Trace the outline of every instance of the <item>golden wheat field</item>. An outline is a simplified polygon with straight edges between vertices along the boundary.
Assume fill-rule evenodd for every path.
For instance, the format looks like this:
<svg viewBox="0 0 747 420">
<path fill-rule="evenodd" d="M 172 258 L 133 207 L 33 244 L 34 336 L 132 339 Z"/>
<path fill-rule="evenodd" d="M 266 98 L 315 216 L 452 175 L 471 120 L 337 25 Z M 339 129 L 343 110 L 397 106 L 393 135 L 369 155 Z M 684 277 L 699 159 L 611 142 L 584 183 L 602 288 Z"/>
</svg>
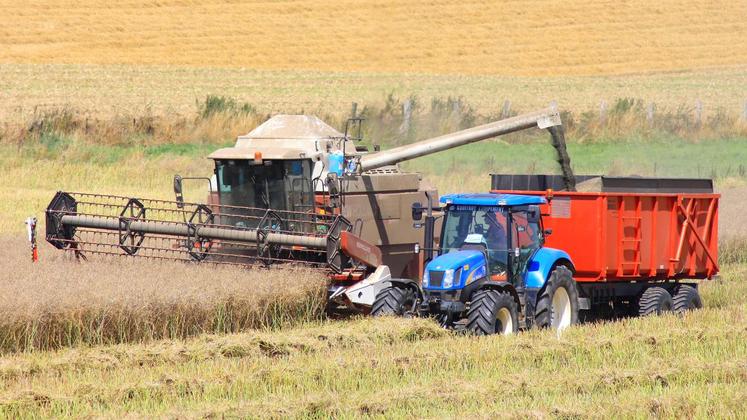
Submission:
<svg viewBox="0 0 747 420">
<path fill-rule="evenodd" d="M 195 101 L 209 94 L 225 95 L 252 103 L 270 112 L 344 113 L 353 101 L 364 103 L 382 102 L 389 92 L 404 98 L 414 94 L 427 101 L 434 97 L 461 96 L 483 112 L 498 112 L 509 99 L 516 110 L 536 108 L 555 100 L 565 109 L 583 112 L 622 97 L 637 97 L 670 109 L 702 102 L 706 114 L 721 106 L 734 113 L 742 113 L 747 82 L 747 52 L 739 47 L 747 36 L 747 6 L 744 2 L 648 1 L 553 2 L 533 1 L 460 1 L 412 2 L 389 0 L 370 2 L 344 1 L 214 1 L 99 2 L 0 2 L 0 121 L 11 121 L 34 110 L 70 106 L 93 115 L 192 112 Z"/>
<path fill-rule="evenodd" d="M 625 74 L 642 72 L 702 69 L 745 64 L 747 51 L 739 47 L 747 34 L 747 4 L 739 1 L 594 1 L 453 1 L 415 2 L 391 0 L 365 1 L 261 1 L 235 2 L 222 0 L 202 1 L 49 1 L 21 2 L 4 1 L 1 6 L 3 26 L 0 37 L 0 62 L 130 64 L 181 64 L 216 67 L 228 66 L 261 69 L 299 69 L 333 71 L 377 71 L 454 74 L 557 75 Z"/>
</svg>

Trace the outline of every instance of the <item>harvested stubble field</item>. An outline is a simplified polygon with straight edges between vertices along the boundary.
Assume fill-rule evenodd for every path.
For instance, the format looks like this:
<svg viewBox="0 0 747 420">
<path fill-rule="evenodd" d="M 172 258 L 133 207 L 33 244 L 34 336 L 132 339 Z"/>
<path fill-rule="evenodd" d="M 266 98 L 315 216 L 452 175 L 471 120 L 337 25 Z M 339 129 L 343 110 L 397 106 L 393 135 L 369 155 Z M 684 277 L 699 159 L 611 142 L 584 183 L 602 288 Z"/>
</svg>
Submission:
<svg viewBox="0 0 747 420">
<path fill-rule="evenodd" d="M 576 326 L 559 336 L 547 331 L 533 331 L 510 337 L 473 337 L 450 333 L 423 319 L 359 319 L 308 323 L 298 327 L 132 344 L 83 346 L 55 350 L 0 355 L 0 417 L 30 418 L 54 416 L 153 417 L 280 417 L 301 418 L 484 417 L 535 418 L 558 417 L 627 418 L 658 417 L 735 418 L 744 414 L 747 392 L 747 268 L 743 265 L 724 266 L 723 279 L 701 286 L 706 308 L 686 315 L 637 318 Z M 77 288 L 65 292 L 31 279 L 29 285 L 68 298 Z M 100 279 L 105 288 L 111 288 L 114 280 L 110 271 Z M 164 267 L 169 274 L 195 269 Z M 210 280 L 223 287 L 227 284 L 214 274 Z M 184 286 L 169 279 L 162 287 Z M 213 291 L 215 286 L 201 280 L 200 284 Z M 173 296 L 171 291 L 159 291 L 155 294 Z M 38 292 L 20 289 L 34 296 Z"/>
<path fill-rule="evenodd" d="M 45 243 L 40 244 L 40 254 L 44 256 L 39 263 L 31 264 L 29 246 L 25 240 L 5 237 L 0 243 L 4 252 L 0 282 L 0 353 L 53 349 L 67 346 L 141 342 L 157 339 L 178 339 L 205 333 L 229 333 L 252 329 L 280 328 L 320 319 L 323 314 L 326 292 L 323 274 L 306 269 L 286 267 L 282 270 L 249 270 L 232 267 L 120 258 L 101 258 L 83 263 Z"/>
</svg>

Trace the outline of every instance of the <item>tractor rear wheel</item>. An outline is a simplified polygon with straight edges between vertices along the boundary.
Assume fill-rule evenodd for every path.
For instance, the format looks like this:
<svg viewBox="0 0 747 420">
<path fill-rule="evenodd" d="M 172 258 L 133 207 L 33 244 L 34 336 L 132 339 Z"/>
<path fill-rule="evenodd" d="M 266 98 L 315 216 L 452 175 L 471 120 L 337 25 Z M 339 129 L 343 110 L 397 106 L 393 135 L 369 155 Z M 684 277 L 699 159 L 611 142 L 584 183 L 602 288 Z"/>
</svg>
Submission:
<svg viewBox="0 0 747 420">
<path fill-rule="evenodd" d="M 654 314 L 659 315 L 663 313 L 672 311 L 673 307 L 673 302 L 672 297 L 668 291 L 662 287 L 657 286 L 647 287 L 638 300 L 638 312 L 639 316 L 645 316 Z"/>
<path fill-rule="evenodd" d="M 674 312 L 679 313 L 683 313 L 690 310 L 693 310 L 702 308 L 702 301 L 697 289 L 690 285 L 683 284 L 678 286 L 672 299 Z"/>
<path fill-rule="evenodd" d="M 379 291 L 372 305 L 371 315 L 376 316 L 395 315 L 399 316 L 403 315 L 413 307 L 415 302 L 415 294 L 413 290 L 409 288 L 390 286 Z"/>
<path fill-rule="evenodd" d="M 540 328 L 551 328 L 555 330 L 562 330 L 578 322 L 579 308 L 578 291 L 570 269 L 564 266 L 557 266 L 551 274 L 538 298 L 535 314 L 535 325 Z"/>
<path fill-rule="evenodd" d="M 495 290 L 480 290 L 476 292 L 472 298 L 467 316 L 468 320 L 466 329 L 477 335 L 487 335 L 496 334 L 509 335 L 518 332 L 518 307 L 512 295 L 507 292 L 502 292 Z"/>
</svg>

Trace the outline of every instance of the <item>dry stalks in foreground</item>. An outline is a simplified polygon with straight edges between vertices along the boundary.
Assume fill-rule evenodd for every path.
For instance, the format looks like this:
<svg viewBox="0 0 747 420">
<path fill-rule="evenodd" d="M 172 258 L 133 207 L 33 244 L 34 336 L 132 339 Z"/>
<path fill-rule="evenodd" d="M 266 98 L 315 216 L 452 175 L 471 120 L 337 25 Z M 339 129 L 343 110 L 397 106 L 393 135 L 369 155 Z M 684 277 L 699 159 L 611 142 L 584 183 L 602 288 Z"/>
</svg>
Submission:
<svg viewBox="0 0 747 420">
<path fill-rule="evenodd" d="M 22 239 L 6 239 L 0 241 L 9 254 L 3 258 L 0 280 L 0 353 L 38 349 L 50 349 L 81 344 L 106 344 L 145 341 L 166 338 L 179 338 L 204 333 L 225 333 L 257 328 L 275 328 L 295 324 L 322 317 L 325 301 L 324 279 L 318 272 L 297 268 L 245 270 L 239 268 L 125 259 L 84 262 L 71 260 L 45 244 L 40 263 L 32 264 L 27 258 L 28 245 Z"/>
</svg>

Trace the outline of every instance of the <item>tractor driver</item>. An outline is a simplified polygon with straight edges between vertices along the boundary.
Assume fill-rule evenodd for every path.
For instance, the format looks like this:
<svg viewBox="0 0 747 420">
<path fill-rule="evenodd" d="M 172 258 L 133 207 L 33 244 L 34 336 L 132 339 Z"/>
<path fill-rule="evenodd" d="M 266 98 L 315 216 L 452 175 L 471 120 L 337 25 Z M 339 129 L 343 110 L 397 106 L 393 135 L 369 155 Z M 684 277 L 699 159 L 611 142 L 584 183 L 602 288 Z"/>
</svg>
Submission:
<svg viewBox="0 0 747 420">
<path fill-rule="evenodd" d="M 505 229 L 502 224 L 498 221 L 496 213 L 490 210 L 485 212 L 483 220 L 488 226 L 485 238 L 487 243 L 488 251 L 489 266 L 491 272 L 504 272 L 507 266 L 507 237 Z"/>
</svg>

